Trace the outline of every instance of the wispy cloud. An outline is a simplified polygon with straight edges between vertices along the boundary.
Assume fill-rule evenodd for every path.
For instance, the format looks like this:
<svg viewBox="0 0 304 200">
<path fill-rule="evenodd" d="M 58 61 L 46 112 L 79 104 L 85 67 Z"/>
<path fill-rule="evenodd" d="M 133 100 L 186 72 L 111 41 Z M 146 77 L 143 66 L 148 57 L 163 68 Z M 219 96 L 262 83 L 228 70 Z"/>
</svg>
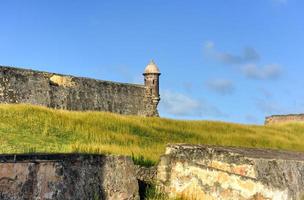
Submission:
<svg viewBox="0 0 304 200">
<path fill-rule="evenodd" d="M 260 58 L 259 54 L 257 52 L 254 48 L 250 47 L 247 47 L 243 49 L 240 55 L 234 54 L 231 53 L 218 51 L 215 47 L 214 43 L 211 41 L 207 41 L 204 48 L 206 55 L 223 63 L 228 64 L 243 64 L 245 63 L 258 61 Z"/>
<path fill-rule="evenodd" d="M 242 66 L 241 69 L 243 73 L 247 78 L 254 79 L 260 79 L 258 80 L 267 79 L 274 79 L 278 78 L 281 74 L 281 68 L 279 65 L 273 64 L 267 65 L 263 67 L 258 67 L 257 65 L 253 64 L 249 64 Z"/>
<path fill-rule="evenodd" d="M 225 64 L 233 65 L 235 66 L 233 69 L 238 71 L 250 79 L 261 80 L 278 79 L 282 74 L 282 69 L 280 65 L 276 64 L 268 64 L 260 67 L 257 63 L 260 59 L 260 55 L 254 48 L 250 47 L 244 48 L 240 55 L 224 52 L 218 51 L 215 47 L 214 43 L 211 40 L 205 43 L 204 49 L 205 55 L 215 60 Z"/>
<path fill-rule="evenodd" d="M 167 90 L 161 92 L 161 97 L 162 99 L 160 103 L 160 109 L 169 114 L 177 116 L 184 116 L 182 117 L 189 116 L 197 117 L 206 116 L 214 116 L 219 117 L 224 115 L 219 109 L 212 105 L 208 103 L 204 102 L 198 100 L 180 93 L 174 92 Z"/>
<path fill-rule="evenodd" d="M 207 88 L 221 95 L 225 95 L 232 94 L 234 92 L 235 88 L 233 82 L 231 80 L 221 79 L 214 79 L 206 82 L 206 84 Z"/>
</svg>

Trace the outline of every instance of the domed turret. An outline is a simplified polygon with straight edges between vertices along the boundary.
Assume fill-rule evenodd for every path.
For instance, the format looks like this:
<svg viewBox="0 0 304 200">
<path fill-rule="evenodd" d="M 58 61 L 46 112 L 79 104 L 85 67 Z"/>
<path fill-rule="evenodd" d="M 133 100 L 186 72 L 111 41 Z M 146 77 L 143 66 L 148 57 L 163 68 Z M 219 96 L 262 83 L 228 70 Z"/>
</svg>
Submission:
<svg viewBox="0 0 304 200">
<path fill-rule="evenodd" d="M 148 65 L 147 65 L 145 69 L 144 74 L 160 74 L 159 68 L 157 66 L 153 60 L 152 59 Z"/>
<path fill-rule="evenodd" d="M 152 61 L 146 66 L 146 67 L 143 74 L 144 75 L 146 91 L 146 96 L 150 97 L 152 100 L 155 107 L 156 107 L 160 100 L 159 89 L 159 77 L 161 74 L 159 69 L 152 59 Z"/>
</svg>

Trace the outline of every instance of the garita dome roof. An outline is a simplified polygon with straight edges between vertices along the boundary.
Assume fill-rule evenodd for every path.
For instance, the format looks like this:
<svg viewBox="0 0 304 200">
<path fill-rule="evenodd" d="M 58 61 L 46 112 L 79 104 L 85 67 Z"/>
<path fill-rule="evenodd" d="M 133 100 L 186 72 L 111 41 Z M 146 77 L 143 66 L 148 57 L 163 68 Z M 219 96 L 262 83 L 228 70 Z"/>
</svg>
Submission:
<svg viewBox="0 0 304 200">
<path fill-rule="evenodd" d="M 150 62 L 146 67 L 144 71 L 144 74 L 160 74 L 159 68 L 157 66 L 153 60 L 150 61 Z"/>
</svg>

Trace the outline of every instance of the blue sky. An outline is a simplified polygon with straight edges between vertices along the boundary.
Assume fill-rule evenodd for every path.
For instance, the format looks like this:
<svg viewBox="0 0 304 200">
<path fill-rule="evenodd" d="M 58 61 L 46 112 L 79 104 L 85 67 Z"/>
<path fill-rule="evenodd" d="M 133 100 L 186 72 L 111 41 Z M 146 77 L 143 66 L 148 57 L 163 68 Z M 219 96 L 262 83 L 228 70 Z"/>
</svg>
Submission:
<svg viewBox="0 0 304 200">
<path fill-rule="evenodd" d="M 154 59 L 161 71 L 161 102 L 159 108 L 161 116 L 182 119 L 202 119 L 259 124 L 263 123 L 265 116 L 273 114 L 300 113 L 304 112 L 304 19 L 304 1 L 300 0 L 155 0 L 113 0 L 109 1 L 79 0 L 0 0 L 0 64 L 15 66 L 113 81 L 143 83 L 142 73 L 149 60 Z"/>
</svg>

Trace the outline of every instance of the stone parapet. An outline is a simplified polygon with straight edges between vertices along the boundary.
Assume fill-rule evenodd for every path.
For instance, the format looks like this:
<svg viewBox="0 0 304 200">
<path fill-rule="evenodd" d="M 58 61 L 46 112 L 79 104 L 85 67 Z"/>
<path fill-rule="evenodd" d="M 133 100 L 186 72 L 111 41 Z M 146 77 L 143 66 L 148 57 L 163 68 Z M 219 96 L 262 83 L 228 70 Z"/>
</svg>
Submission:
<svg viewBox="0 0 304 200">
<path fill-rule="evenodd" d="M 157 180 L 158 188 L 173 198 L 180 197 L 187 199 L 203 200 L 207 199 L 222 200 L 235 199 L 252 200 L 256 199 L 279 200 L 300 200 L 304 198 L 304 154 L 290 152 L 269 150 L 242 148 L 223 147 L 199 145 L 194 145 L 180 144 L 178 145 L 169 145 L 166 150 L 166 154 L 161 157 L 157 172 Z"/>
<path fill-rule="evenodd" d="M 99 199 L 114 200 L 139 200 L 138 187 L 138 183 L 135 175 L 135 171 L 133 163 L 129 157 L 121 156 L 88 155 L 78 154 L 35 154 L 33 155 L 0 155 L 0 199 L 9 200 L 36 200 L 40 199 L 49 200 L 53 199 L 60 200 L 79 200 L 90 199 L 95 200 Z"/>
<path fill-rule="evenodd" d="M 286 123 L 295 122 L 304 122 L 304 114 L 291 114 L 289 115 L 275 115 L 267 117 L 266 117 L 265 121 L 265 125 L 276 124 Z"/>
</svg>

